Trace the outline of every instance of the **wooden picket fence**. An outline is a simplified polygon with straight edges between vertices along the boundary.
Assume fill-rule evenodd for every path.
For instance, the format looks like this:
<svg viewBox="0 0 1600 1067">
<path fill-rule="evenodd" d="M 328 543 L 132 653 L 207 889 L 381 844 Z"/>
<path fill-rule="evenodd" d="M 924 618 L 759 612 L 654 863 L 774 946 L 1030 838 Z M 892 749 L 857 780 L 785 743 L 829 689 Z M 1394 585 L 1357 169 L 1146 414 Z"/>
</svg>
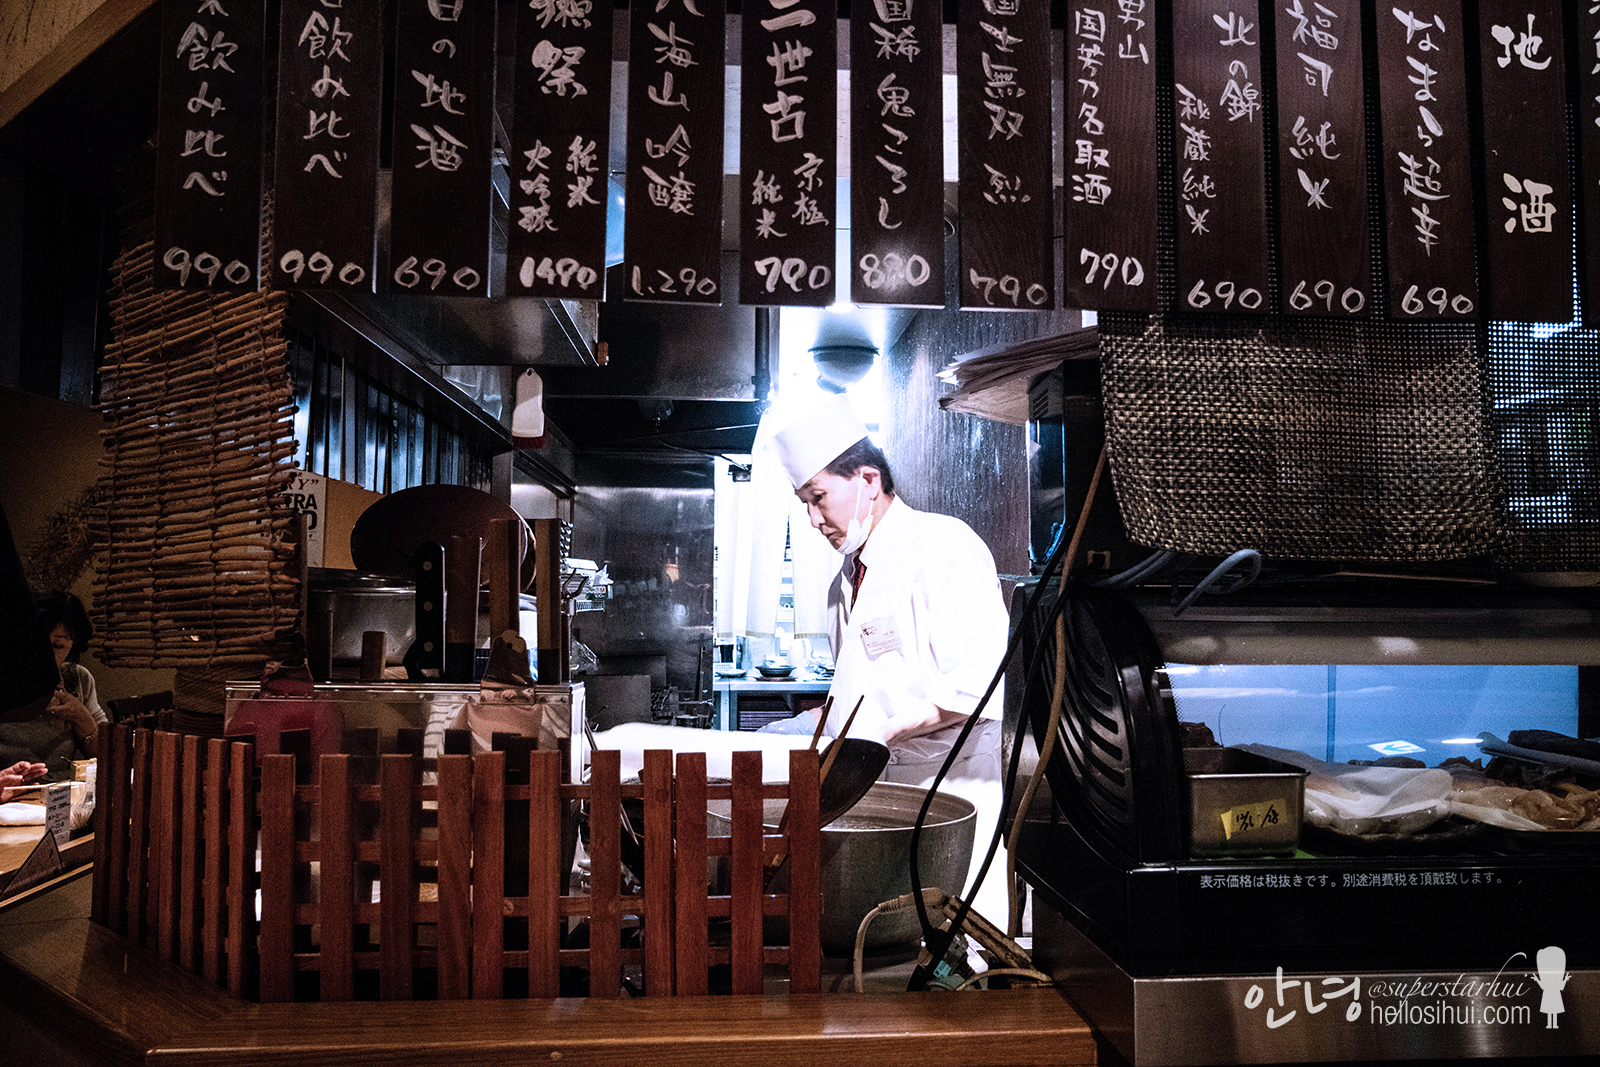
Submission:
<svg viewBox="0 0 1600 1067">
<path fill-rule="evenodd" d="M 102 728 L 93 920 L 237 994 L 262 1001 L 589 996 L 706 994 L 715 968 L 733 993 L 763 993 L 768 965 L 786 967 L 789 992 L 817 992 L 821 981 L 818 768 L 815 752 L 791 753 L 788 784 L 763 784 L 759 751 L 734 754 L 731 783 L 707 784 L 703 754 L 648 752 L 638 782 L 622 783 L 618 752 L 595 751 L 588 784 L 563 783 L 561 753 L 530 751 L 519 769 L 501 751 L 423 760 L 412 754 L 319 756 L 315 783 L 293 754 L 255 755 L 251 744 L 119 726 Z M 588 809 L 590 873 L 586 894 L 571 893 L 564 868 L 578 804 Z M 782 836 L 763 830 L 763 800 L 786 797 L 790 808 Z M 731 801 L 730 836 L 707 835 L 707 802 Z M 623 891 L 623 835 L 638 837 L 636 883 Z M 789 871 L 787 893 L 767 891 L 778 856 Z M 727 871 L 728 892 L 711 892 L 713 862 Z M 623 799 L 637 800 L 634 819 L 624 820 Z M 787 917 L 787 936 L 768 918 Z"/>
</svg>

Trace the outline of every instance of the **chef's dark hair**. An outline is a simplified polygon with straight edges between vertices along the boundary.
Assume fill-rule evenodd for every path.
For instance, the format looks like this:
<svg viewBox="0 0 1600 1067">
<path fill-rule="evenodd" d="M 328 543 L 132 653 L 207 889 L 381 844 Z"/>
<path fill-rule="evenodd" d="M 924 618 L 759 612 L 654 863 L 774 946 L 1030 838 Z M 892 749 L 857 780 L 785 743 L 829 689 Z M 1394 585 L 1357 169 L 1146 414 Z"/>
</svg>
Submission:
<svg viewBox="0 0 1600 1067">
<path fill-rule="evenodd" d="M 852 478 L 864 467 L 871 467 L 879 471 L 884 492 L 891 496 L 895 495 L 893 477 L 884 454 L 869 438 L 862 438 L 825 467 L 826 472 L 842 478 Z"/>
<path fill-rule="evenodd" d="M 59 624 L 63 624 L 74 639 L 68 658 L 72 662 L 76 662 L 87 649 L 93 630 L 88 614 L 81 600 L 72 593 L 58 590 L 40 598 L 37 603 L 39 614 L 44 630 L 48 634 Z"/>
</svg>

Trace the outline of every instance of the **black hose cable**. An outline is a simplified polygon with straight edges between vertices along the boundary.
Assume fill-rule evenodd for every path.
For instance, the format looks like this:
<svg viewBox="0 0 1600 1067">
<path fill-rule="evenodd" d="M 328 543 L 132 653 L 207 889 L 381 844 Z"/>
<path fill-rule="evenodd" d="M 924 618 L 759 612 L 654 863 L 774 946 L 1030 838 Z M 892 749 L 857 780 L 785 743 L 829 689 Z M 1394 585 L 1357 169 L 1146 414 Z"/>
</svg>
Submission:
<svg viewBox="0 0 1600 1067">
<path fill-rule="evenodd" d="M 1153 553 L 1134 565 L 1119 573 L 1093 580 L 1089 584 L 1096 588 L 1109 589 L 1124 589 L 1139 585 L 1149 578 L 1160 573 L 1171 564 L 1184 558 L 1179 552 L 1163 549 Z"/>
<path fill-rule="evenodd" d="M 1034 649 L 1024 672 L 1022 693 L 1017 707 L 1025 707 L 1028 689 L 1037 682 L 1040 669 L 1054 655 L 1053 630 L 1056 620 L 1072 602 L 1070 588 L 1058 592 L 1050 610 L 1039 625 L 1037 632 L 1044 636 Z M 974 904 L 969 896 L 963 896 L 960 907 L 945 930 L 923 931 L 932 961 L 941 961 Z M 1007 766 L 1002 793 L 1001 812 L 1009 810 L 1015 791 L 1023 742 L 1030 727 L 1019 720 L 1017 734 L 1014 740 Z M 999 842 L 1004 838 L 1003 827 L 998 824 L 973 885 L 981 885 L 997 854 Z M 920 879 L 916 867 L 917 844 L 914 840 L 910 847 L 914 888 L 920 893 Z M 1037 601 L 1031 600 L 1024 612 L 1024 627 L 1033 613 Z M 921 822 L 921 815 L 913 828 L 914 839 Z M 908 989 L 915 991 L 925 986 L 912 984 Z M 1019 810 L 1013 818 L 1022 818 L 1024 813 Z M 915 968 L 912 977 L 914 984 L 918 976 Z M 1040 577 L 1041 589 L 1047 580 Z M 938 777 L 929 792 L 937 787 Z M 925 984 L 929 976 L 925 975 L 921 978 Z"/>
<path fill-rule="evenodd" d="M 952 767 L 963 745 L 978 722 L 980 715 L 1004 676 L 1008 665 L 1020 644 L 1025 628 L 1019 625 L 1010 638 L 994 676 L 961 730 L 926 793 L 913 826 L 908 849 L 911 879 L 917 914 L 925 945 L 931 949 L 939 941 L 939 952 L 931 958 L 940 962 L 960 923 L 952 921 L 946 929 L 950 936 L 941 938 L 941 932 L 933 926 L 921 896 L 922 883 L 918 859 L 921 833 L 935 792 Z M 1024 609 L 1023 618 L 1031 617 L 1054 571 L 1065 555 L 1071 539 L 1059 538 Z M 919 963 L 913 970 L 908 987 L 910 991 L 924 990 L 931 976 L 931 971 Z M 964 903 L 961 920 L 971 903 Z"/>
<path fill-rule="evenodd" d="M 1246 548 L 1234 552 L 1215 567 L 1173 607 L 1173 618 L 1179 617 L 1201 596 L 1243 563 L 1246 574 L 1234 576 L 1234 580 L 1227 587 L 1218 589 L 1217 593 L 1229 593 L 1244 588 L 1258 577 L 1262 568 L 1262 558 L 1257 550 Z"/>
<path fill-rule="evenodd" d="M 1008 665 L 1020 644 L 1025 627 L 1019 625 L 1011 635 L 994 676 L 954 742 L 925 794 L 913 827 L 908 851 L 911 880 L 919 923 L 934 966 L 940 963 L 971 909 L 972 900 L 964 900 L 944 931 L 934 929 L 921 896 L 922 883 L 919 866 L 920 837 L 934 794 L 949 772 L 980 717 L 981 713 L 1004 677 Z M 1058 611 L 1073 556 L 1081 539 L 1101 476 L 1107 462 L 1108 449 L 1103 445 L 1076 525 L 1070 538 L 1059 538 L 1025 607 L 1024 620 L 1032 616 L 1055 568 L 1061 566 L 1061 588 L 1057 590 Z M 1002 836 L 1003 815 L 1008 797 L 1003 790 L 1002 808 L 984 861 L 972 886 L 974 890 L 983 883 Z M 911 992 L 925 989 L 932 969 L 919 963 L 913 970 L 908 987 Z"/>
</svg>

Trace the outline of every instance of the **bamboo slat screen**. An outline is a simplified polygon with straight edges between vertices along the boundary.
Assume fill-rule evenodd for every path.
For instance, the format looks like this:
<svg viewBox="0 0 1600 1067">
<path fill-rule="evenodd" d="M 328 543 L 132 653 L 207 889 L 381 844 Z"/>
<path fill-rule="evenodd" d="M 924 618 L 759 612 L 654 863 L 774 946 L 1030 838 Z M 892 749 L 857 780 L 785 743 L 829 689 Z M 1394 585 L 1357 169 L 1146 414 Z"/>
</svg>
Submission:
<svg viewBox="0 0 1600 1067">
<path fill-rule="evenodd" d="M 279 505 L 292 473 L 294 403 L 283 324 L 288 298 L 284 292 L 224 293 L 154 290 L 153 182 L 132 181 L 120 209 L 122 249 L 113 266 L 110 306 L 113 327 L 101 371 L 105 453 L 98 485 L 97 543 L 101 549 L 94 594 L 100 661 L 117 666 L 158 668 L 248 665 L 270 658 L 274 641 L 299 629 L 300 592 L 291 539 L 292 516 Z M 190 269 L 204 273 L 212 264 L 196 255 Z"/>
<path fill-rule="evenodd" d="M 120 726 L 101 728 L 105 767 L 95 818 L 103 860 L 95 866 L 93 920 L 230 990 L 265 1002 L 648 995 L 761 994 L 770 966 L 786 967 L 789 992 L 819 992 L 821 979 L 818 766 L 815 752 L 792 753 L 789 784 L 763 784 L 760 752 L 735 752 L 731 784 L 707 784 L 704 755 L 649 752 L 638 782 L 622 783 L 619 753 L 596 751 L 589 784 L 562 783 L 562 753 L 521 750 L 516 771 L 508 752 L 440 756 L 323 754 L 314 774 L 292 754 L 264 755 L 256 766 L 252 745 Z M 564 838 L 579 804 L 588 806 L 590 878 L 586 893 L 572 891 L 563 876 Z M 766 836 L 763 800 L 787 795 L 791 811 L 783 836 Z M 731 836 L 707 835 L 707 801 L 731 800 Z M 623 837 L 639 835 L 638 885 L 624 890 Z M 769 863 L 786 855 L 788 892 L 769 890 Z M 727 889 L 710 881 L 708 863 L 727 863 Z M 637 800 L 644 817 L 624 822 L 623 799 Z"/>
</svg>

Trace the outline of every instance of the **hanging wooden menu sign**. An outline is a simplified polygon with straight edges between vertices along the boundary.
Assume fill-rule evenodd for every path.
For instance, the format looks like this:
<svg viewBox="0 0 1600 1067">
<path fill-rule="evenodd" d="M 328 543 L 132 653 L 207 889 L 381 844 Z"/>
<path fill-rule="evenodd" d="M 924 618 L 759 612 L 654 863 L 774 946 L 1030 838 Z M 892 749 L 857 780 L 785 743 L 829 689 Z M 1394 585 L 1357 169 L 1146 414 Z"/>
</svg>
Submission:
<svg viewBox="0 0 1600 1067">
<path fill-rule="evenodd" d="M 851 239 L 851 302 L 937 308 L 944 303 L 942 28 L 941 5 L 933 0 L 874 0 L 870 10 L 863 5 L 850 21 Z"/>
<path fill-rule="evenodd" d="M 1155 17 L 1153 0 L 1128 0 L 1113 6 L 1098 0 L 1069 0 L 1065 31 L 1066 113 L 1064 120 L 1067 169 L 1065 296 L 1067 305 L 1090 309 L 1153 310 L 1156 305 L 1156 240 Z"/>
<path fill-rule="evenodd" d="M 168 0 L 162 7 L 158 110 L 158 147 L 155 198 L 155 286 L 159 289 L 259 289 L 260 275 L 263 116 L 264 100 L 264 12 L 261 0 L 231 0 L 225 7 L 214 0 Z"/>
<path fill-rule="evenodd" d="M 624 237 L 624 271 L 626 299 L 720 304 L 724 92 L 724 0 L 660 0 L 631 10 L 627 129 L 626 222 Z"/>
<path fill-rule="evenodd" d="M 1583 324 L 1590 327 L 1600 324 L 1600 3 L 1590 2 L 1578 6 L 1577 23 L 1576 83 L 1578 88 L 1577 111 L 1580 157 L 1581 193 L 1577 198 L 1583 222 L 1579 243 L 1580 283 Z"/>
<path fill-rule="evenodd" d="M 1277 145 L 1280 180 L 1279 213 L 1282 310 L 1288 314 L 1350 316 L 1367 312 L 1370 277 L 1361 15 L 1359 0 L 1284 0 L 1276 14 L 1277 72 Z"/>
<path fill-rule="evenodd" d="M 376 217 L 376 197 L 382 99 L 382 0 L 344 0 L 334 7 L 321 0 L 282 0 L 279 40 L 277 115 L 273 208 L 274 250 L 277 285 L 288 288 L 372 291 Z"/>
<path fill-rule="evenodd" d="M 605 0 L 534 0 L 517 5 L 513 116 L 508 155 L 510 220 L 507 256 L 508 292 L 513 295 L 560 299 L 604 297 L 613 4 Z"/>
<path fill-rule="evenodd" d="M 1214 313 L 1263 311 L 1267 286 L 1264 162 L 1264 121 L 1262 112 L 1259 13 L 1256 3 L 1225 0 L 1174 0 L 1173 13 L 1174 55 L 1176 234 L 1176 275 L 1180 308 Z"/>
<path fill-rule="evenodd" d="M 1573 317 L 1571 261 L 1572 201 L 1567 155 L 1565 50 L 1561 0 L 1482 0 L 1478 13 L 1478 37 L 1487 223 L 1485 230 L 1485 314 L 1497 320 L 1567 323 Z"/>
<path fill-rule="evenodd" d="M 393 291 L 456 296 L 488 296 L 496 4 L 491 0 L 399 0 L 394 84 L 394 118 L 390 244 L 387 287 Z"/>
<path fill-rule="evenodd" d="M 743 9 L 742 42 L 740 221 L 740 303 L 763 305 L 825 306 L 834 302 L 837 104 L 837 7 L 819 0 L 752 0 Z"/>
<path fill-rule="evenodd" d="M 1045 310 L 1054 308 L 1053 194 L 1051 180 L 1052 121 L 1050 91 L 1049 0 L 973 0 L 960 6 L 957 45 L 961 269 L 960 306 L 994 310 Z"/>
<path fill-rule="evenodd" d="M 1475 256 L 1476 245 L 1464 59 L 1467 45 L 1460 0 L 1408 0 L 1405 4 L 1377 10 L 1375 31 L 1383 153 L 1382 169 L 1386 222 L 1387 303 L 1389 316 L 1396 319 L 1462 318 L 1475 316 L 1478 302 Z"/>
</svg>

